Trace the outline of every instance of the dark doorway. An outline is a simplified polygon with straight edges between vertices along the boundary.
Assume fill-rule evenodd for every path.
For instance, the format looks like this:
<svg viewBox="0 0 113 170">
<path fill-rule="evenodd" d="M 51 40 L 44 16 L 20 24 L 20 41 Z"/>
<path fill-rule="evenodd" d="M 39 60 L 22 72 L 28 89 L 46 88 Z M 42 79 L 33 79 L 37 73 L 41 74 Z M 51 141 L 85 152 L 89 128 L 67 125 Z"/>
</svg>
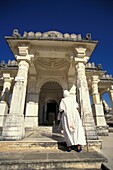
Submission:
<svg viewBox="0 0 113 170">
<path fill-rule="evenodd" d="M 56 103 L 47 103 L 47 119 L 48 125 L 52 125 L 56 123 L 56 105 L 57 107 Z"/>
</svg>

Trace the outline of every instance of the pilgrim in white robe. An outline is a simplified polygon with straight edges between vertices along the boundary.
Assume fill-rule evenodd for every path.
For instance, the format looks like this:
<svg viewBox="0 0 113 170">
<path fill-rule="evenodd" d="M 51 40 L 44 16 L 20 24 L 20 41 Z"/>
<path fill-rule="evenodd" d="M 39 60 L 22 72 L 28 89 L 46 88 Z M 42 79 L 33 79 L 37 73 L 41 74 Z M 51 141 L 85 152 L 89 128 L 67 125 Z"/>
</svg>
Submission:
<svg viewBox="0 0 113 170">
<path fill-rule="evenodd" d="M 67 93 L 67 97 L 65 94 L 65 97 L 61 100 L 59 108 L 60 111 L 64 110 L 64 112 L 62 114 L 61 120 L 62 124 L 63 132 L 64 130 L 64 135 L 66 142 L 67 146 L 78 145 L 86 145 L 86 141 L 85 137 L 84 128 L 83 128 L 81 119 L 79 113 L 77 109 L 78 107 L 78 103 L 76 101 L 76 96 L 74 95 L 68 95 Z"/>
</svg>

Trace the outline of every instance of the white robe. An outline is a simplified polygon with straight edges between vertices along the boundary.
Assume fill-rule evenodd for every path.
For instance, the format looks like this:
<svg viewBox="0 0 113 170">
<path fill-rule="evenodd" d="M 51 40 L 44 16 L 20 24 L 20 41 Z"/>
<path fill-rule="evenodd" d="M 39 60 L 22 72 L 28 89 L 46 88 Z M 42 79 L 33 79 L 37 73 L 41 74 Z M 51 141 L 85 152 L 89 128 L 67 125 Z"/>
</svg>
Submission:
<svg viewBox="0 0 113 170">
<path fill-rule="evenodd" d="M 59 110 L 64 110 L 64 113 L 62 115 L 61 120 L 64 133 L 64 135 L 66 142 L 67 146 L 76 145 L 86 145 L 86 141 L 85 136 L 84 129 L 82 125 L 82 121 L 81 121 L 79 113 L 77 109 L 78 107 L 78 103 L 76 101 L 76 96 L 74 95 L 70 95 L 70 96 L 63 98 L 60 103 Z"/>
</svg>

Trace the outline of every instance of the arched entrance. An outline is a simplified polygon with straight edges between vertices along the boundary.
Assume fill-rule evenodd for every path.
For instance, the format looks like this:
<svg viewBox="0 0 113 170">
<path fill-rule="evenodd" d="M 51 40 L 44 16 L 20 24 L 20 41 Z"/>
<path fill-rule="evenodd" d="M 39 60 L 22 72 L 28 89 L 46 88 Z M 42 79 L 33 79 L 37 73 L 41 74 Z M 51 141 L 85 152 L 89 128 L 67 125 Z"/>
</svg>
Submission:
<svg viewBox="0 0 113 170">
<path fill-rule="evenodd" d="M 48 82 L 44 84 L 41 88 L 41 89 L 39 97 L 39 125 L 41 125 L 52 126 L 53 124 L 57 124 L 57 117 L 59 106 L 59 104 L 63 95 L 63 90 L 60 84 L 59 84 L 55 82 Z"/>
</svg>

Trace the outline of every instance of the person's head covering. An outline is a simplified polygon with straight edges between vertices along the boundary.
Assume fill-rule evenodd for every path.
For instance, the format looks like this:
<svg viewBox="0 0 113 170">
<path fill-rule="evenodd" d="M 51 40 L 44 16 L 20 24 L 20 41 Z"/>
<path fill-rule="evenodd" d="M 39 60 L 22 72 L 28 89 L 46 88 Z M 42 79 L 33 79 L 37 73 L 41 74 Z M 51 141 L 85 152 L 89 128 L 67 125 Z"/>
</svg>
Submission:
<svg viewBox="0 0 113 170">
<path fill-rule="evenodd" d="M 70 90 L 69 93 L 71 95 L 75 95 L 76 93 L 76 87 L 77 86 L 73 85 Z"/>
<path fill-rule="evenodd" d="M 63 96 L 66 97 L 70 96 L 69 95 L 69 91 L 68 90 L 64 90 Z"/>
</svg>

